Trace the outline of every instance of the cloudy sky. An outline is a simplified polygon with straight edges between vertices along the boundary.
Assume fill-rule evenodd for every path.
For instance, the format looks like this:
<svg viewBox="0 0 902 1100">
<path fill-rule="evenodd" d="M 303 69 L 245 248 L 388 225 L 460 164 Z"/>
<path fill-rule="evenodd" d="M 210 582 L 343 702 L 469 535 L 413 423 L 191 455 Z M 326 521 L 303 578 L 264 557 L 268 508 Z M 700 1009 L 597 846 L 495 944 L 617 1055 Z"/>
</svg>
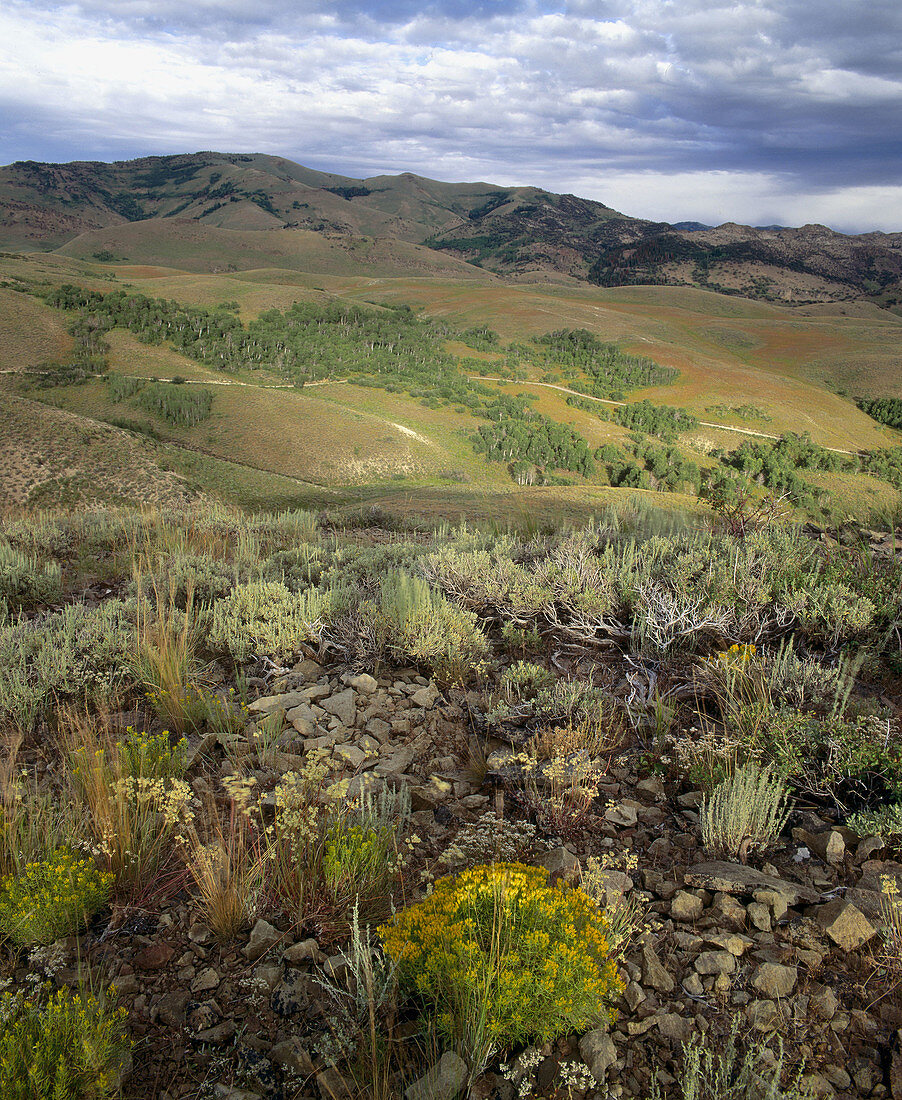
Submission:
<svg viewBox="0 0 902 1100">
<path fill-rule="evenodd" d="M 459 0 L 82 0 L 3 0 L 0 9 L 0 161 L 110 159 L 207 149 L 280 154 L 312 167 L 358 176 L 411 171 L 438 179 L 533 185 L 595 198 L 632 215 L 671 220 L 738 221 L 756 224 L 822 222 L 846 231 L 902 229 L 902 2 L 896 0 Z"/>
</svg>

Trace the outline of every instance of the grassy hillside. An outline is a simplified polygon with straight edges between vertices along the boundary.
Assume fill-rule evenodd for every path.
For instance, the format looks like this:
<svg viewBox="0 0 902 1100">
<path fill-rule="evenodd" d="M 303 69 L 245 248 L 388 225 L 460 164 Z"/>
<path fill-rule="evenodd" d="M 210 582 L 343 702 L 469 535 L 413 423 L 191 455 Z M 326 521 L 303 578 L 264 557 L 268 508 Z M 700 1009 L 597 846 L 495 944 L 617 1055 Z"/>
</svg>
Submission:
<svg viewBox="0 0 902 1100">
<path fill-rule="evenodd" d="M 346 353 L 337 347 L 334 365 L 316 351 L 317 368 L 302 391 L 266 357 L 225 374 L 176 350 L 169 341 L 148 344 L 120 327 L 106 332 L 106 366 L 114 375 L 150 379 L 185 378 L 189 389 L 210 392 L 210 415 L 192 426 L 173 423 L 135 396 L 117 396 L 101 378 L 16 391 L 34 409 L 36 401 L 126 428 L 135 447 L 173 449 L 189 489 L 251 501 L 297 500 L 352 506 L 368 500 L 454 516 L 469 508 L 514 518 L 530 498 L 543 515 L 552 500 L 583 518 L 612 493 L 610 457 L 650 469 L 652 451 L 671 468 L 677 456 L 707 478 L 742 441 L 759 439 L 769 447 L 784 433 L 808 434 L 815 444 L 849 453 L 898 446 L 902 436 L 865 416 L 851 398 L 900 392 L 891 375 L 902 319 L 867 304 L 810 306 L 803 311 L 686 288 L 516 285 L 437 278 L 326 274 L 267 267 L 216 274 L 181 270 L 174 264 L 102 264 L 58 253 L 3 258 L 0 270 L 10 284 L 53 287 L 70 281 L 103 293 L 116 287 L 214 312 L 224 307 L 245 327 L 272 308 L 285 311 L 300 301 L 315 311 L 343 302 L 374 310 L 410 306 L 414 316 L 439 326 L 424 349 L 424 379 L 430 375 L 429 357 L 478 381 L 486 401 L 523 397 L 528 414 L 572 430 L 592 451 L 609 448 L 590 477 L 558 470 L 551 485 L 512 486 L 509 460 L 489 462 L 470 442 L 487 420 L 453 400 L 427 400 L 413 382 L 392 393 L 381 383 L 347 382 Z M 584 331 L 679 373 L 674 382 L 632 390 L 626 400 L 683 408 L 699 421 L 668 445 L 648 436 L 636 458 L 637 437 L 617 421 L 617 402 L 596 402 L 573 393 L 591 381 L 582 371 L 538 356 L 532 338 L 560 330 Z M 0 370 L 14 370 L 71 355 L 74 317 L 18 290 L 0 289 L 5 306 Z M 898 488 L 861 473 L 811 470 L 807 483 L 814 494 L 826 489 L 838 514 L 892 511 Z M 825 384 L 823 365 L 830 355 L 837 364 L 858 363 L 854 390 L 844 397 Z M 242 472 L 231 494 L 221 463 L 232 461 Z M 499 334 L 486 344 L 458 335 L 488 328 Z M 658 481 L 645 475 L 631 487 L 655 489 Z M 242 235 L 221 230 L 224 243 Z M 91 466 L 84 454 L 72 469 Z"/>
</svg>

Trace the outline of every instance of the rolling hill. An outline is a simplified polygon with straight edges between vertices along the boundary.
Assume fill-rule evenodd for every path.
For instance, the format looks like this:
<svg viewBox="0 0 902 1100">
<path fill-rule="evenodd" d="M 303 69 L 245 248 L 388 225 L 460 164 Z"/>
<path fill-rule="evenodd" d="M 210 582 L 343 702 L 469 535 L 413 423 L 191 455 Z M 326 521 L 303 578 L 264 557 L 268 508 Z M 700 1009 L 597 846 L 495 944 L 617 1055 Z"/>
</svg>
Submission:
<svg viewBox="0 0 902 1100">
<path fill-rule="evenodd" d="M 201 272 L 276 267 L 330 274 L 362 273 L 440 275 L 458 278 L 486 278 L 490 272 L 517 280 L 586 281 L 604 286 L 639 284 L 690 285 L 754 298 L 795 303 L 869 299 L 891 308 L 902 302 L 902 233 L 843 235 L 822 226 L 754 228 L 730 224 L 715 228 L 681 227 L 631 217 L 592 200 L 531 187 L 504 187 L 483 183 L 444 183 L 407 173 L 358 179 L 309 169 L 284 158 L 260 154 L 202 152 L 111 163 L 79 162 L 58 165 L 26 161 L 0 168 L 0 247 L 12 250 L 62 250 L 67 255 L 113 263 L 162 264 Z"/>
</svg>

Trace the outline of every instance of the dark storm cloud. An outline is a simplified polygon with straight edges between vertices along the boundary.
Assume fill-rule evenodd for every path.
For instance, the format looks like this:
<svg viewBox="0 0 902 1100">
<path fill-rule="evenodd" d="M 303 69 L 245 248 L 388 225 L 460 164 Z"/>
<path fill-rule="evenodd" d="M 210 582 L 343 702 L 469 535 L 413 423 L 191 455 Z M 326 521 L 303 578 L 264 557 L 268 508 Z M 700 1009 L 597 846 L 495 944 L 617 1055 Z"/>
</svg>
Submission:
<svg viewBox="0 0 902 1100">
<path fill-rule="evenodd" d="M 486 178 L 577 191 L 652 217 L 750 220 L 831 220 L 839 226 L 899 227 L 902 207 L 902 5 L 886 0 L 738 0 L 730 3 L 705 0 L 436 0 L 432 3 L 409 0 L 194 0 L 87 0 L 78 4 L 10 0 L 0 14 L 0 98 L 2 158 L 110 157 L 196 148 L 257 149 L 352 174 L 410 170 L 447 178 Z"/>
</svg>

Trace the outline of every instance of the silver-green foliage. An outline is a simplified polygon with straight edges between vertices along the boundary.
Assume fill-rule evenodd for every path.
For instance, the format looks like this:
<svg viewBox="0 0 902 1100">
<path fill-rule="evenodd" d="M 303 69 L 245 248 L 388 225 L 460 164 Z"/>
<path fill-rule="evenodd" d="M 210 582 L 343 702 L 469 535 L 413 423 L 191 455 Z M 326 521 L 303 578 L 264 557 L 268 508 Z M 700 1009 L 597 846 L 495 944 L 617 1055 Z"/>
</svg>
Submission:
<svg viewBox="0 0 902 1100">
<path fill-rule="evenodd" d="M 392 571 L 383 579 L 378 602 L 372 609 L 374 630 L 379 647 L 393 656 L 427 666 L 435 675 L 448 679 L 459 679 L 480 668 L 489 651 L 488 642 L 474 613 L 451 602 L 424 580 L 401 571 Z"/>
<path fill-rule="evenodd" d="M 335 588 L 309 588 L 302 592 L 292 592 L 285 584 L 275 581 L 255 581 L 236 586 L 230 594 L 213 604 L 207 642 L 214 651 L 227 654 L 237 661 L 264 656 L 286 659 L 297 656 L 306 646 L 318 645 L 324 628 L 348 603 L 347 594 Z"/>
<path fill-rule="evenodd" d="M 890 805 L 883 806 L 875 810 L 857 813 L 847 818 L 846 824 L 860 836 L 902 837 L 902 804 L 895 803 Z"/>
<path fill-rule="evenodd" d="M 710 796 L 703 799 L 700 811 L 700 820 L 703 842 L 707 848 L 734 858 L 738 855 L 744 841 L 751 847 L 763 848 L 774 842 L 784 827 L 788 816 L 787 785 L 783 777 L 752 760 L 734 770 L 732 774 L 714 789 Z"/>
<path fill-rule="evenodd" d="M 111 599 L 94 609 L 78 604 L 31 621 L 19 620 L 0 626 L 0 715 L 11 719 L 23 728 L 29 728 L 39 713 L 58 698 L 108 697 L 131 679 L 128 659 L 135 646 L 134 607 L 126 602 Z"/>
<path fill-rule="evenodd" d="M 0 602 L 4 603 L 9 611 L 52 602 L 61 595 L 61 569 L 59 563 L 53 560 L 42 562 L 32 553 L 18 549 L 5 539 L 0 536 Z"/>
<path fill-rule="evenodd" d="M 684 1064 L 679 1082 L 683 1100 L 805 1100 L 811 1096 L 801 1079 L 800 1070 L 792 1074 L 787 1084 L 782 1084 L 785 1067 L 785 1057 L 782 1044 L 778 1039 L 776 1052 L 771 1051 L 760 1041 L 741 1048 L 737 1041 L 738 1024 L 735 1020 L 729 1036 L 714 1038 L 709 1031 L 704 1038 L 693 1037 L 684 1045 Z"/>
</svg>

